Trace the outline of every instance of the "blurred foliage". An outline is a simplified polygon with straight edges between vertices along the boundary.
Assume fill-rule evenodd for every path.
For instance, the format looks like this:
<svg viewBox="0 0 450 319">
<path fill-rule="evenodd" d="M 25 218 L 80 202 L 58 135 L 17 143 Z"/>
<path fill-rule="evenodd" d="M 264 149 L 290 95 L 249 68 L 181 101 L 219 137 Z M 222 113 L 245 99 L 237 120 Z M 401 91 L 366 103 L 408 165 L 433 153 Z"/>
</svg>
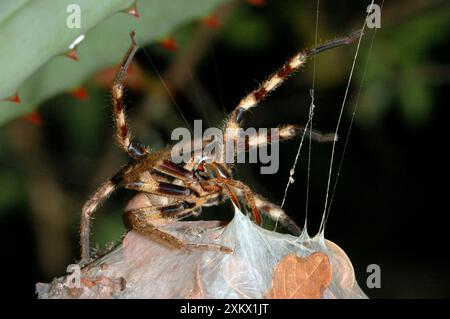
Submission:
<svg viewBox="0 0 450 319">
<path fill-rule="evenodd" d="M 41 66 L 55 56 L 67 52 L 71 44 L 76 38 L 85 33 L 113 13 L 125 9 L 132 4 L 132 0 L 93 1 L 81 0 L 76 3 L 80 9 L 80 28 L 70 28 L 66 25 L 66 21 L 70 15 L 73 2 L 69 0 L 57 1 L 50 0 L 32 1 L 23 0 L 19 1 L 13 0 L 5 0 L 0 3 L 0 45 L 2 49 L 0 53 L 0 67 L 3 71 L 5 76 L 0 79 L 0 98 L 6 98 L 13 95 L 18 89 L 21 84 Z"/>
<path fill-rule="evenodd" d="M 20 180 L 18 180 L 15 172 L 6 170 L 2 170 L 0 173 L 0 189 L 2 190 L 0 193 L 0 216 L 8 210 L 13 209 L 16 204 L 22 200 L 21 193 L 23 189 L 23 185 L 22 185 Z"/>
<path fill-rule="evenodd" d="M 433 109 L 433 85 L 450 81 L 450 73 L 443 74 L 437 73 L 440 77 L 433 78 L 426 72 L 446 66 L 438 64 L 431 64 L 429 58 L 436 55 L 434 49 L 449 37 L 450 29 L 450 7 L 447 3 L 446 7 L 433 10 L 427 10 L 419 15 L 405 18 L 399 24 L 389 25 L 378 31 L 365 78 L 366 86 L 361 97 L 360 103 L 361 107 L 357 118 L 362 125 L 374 125 L 383 118 L 392 106 L 398 106 L 405 122 L 412 126 L 426 124 L 429 120 Z M 359 81 L 362 80 L 364 68 L 359 68 Z M 368 56 L 367 48 L 360 56 Z"/>
<path fill-rule="evenodd" d="M 264 18 L 263 16 L 252 14 L 250 8 L 246 7 L 242 7 L 235 11 L 228 21 L 226 26 L 221 33 L 221 39 L 227 43 L 231 47 L 239 50 L 248 51 L 255 51 L 267 48 L 274 39 L 274 35 L 273 30 Z M 245 33 L 241 31 L 245 29 Z"/>
</svg>

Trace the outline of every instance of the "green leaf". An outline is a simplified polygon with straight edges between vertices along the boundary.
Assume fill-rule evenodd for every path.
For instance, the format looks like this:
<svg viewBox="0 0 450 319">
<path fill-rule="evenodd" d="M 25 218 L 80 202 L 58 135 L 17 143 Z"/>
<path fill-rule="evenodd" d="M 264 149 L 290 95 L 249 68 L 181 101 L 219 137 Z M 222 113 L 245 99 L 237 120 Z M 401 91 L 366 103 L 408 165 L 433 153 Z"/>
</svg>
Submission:
<svg viewBox="0 0 450 319">
<path fill-rule="evenodd" d="M 2 3 L 0 9 L 4 10 L 0 24 L 0 67 L 3 75 L 0 80 L 0 98 L 5 98 L 14 94 L 25 79 L 55 56 L 69 50 L 69 45 L 79 36 L 87 32 L 107 17 L 131 5 L 134 0 L 102 0 L 98 1 L 80 0 L 75 3 L 80 6 L 81 28 L 69 28 L 66 22 L 71 13 L 67 11 L 68 6 L 75 2 L 71 0 L 55 1 L 54 0 L 24 1 L 19 5 L 15 0 L 10 0 Z"/>
<path fill-rule="evenodd" d="M 432 84 L 423 73 L 424 66 L 428 65 L 436 45 L 441 45 L 448 36 L 450 23 L 450 10 L 446 7 L 425 12 L 413 18 L 406 19 L 398 25 L 392 27 L 388 30 L 381 29 L 375 39 L 373 51 L 366 71 L 363 66 L 357 70 L 360 81 L 367 70 L 357 117 L 358 122 L 364 125 L 374 125 L 382 119 L 392 106 L 399 106 L 404 120 L 410 125 L 424 125 L 429 119 L 433 108 L 432 89 Z M 361 57 L 366 57 L 369 52 L 362 52 Z"/>
<path fill-rule="evenodd" d="M 139 19 L 127 14 L 120 12 L 132 4 L 134 0 L 76 0 L 81 8 L 81 29 L 71 29 L 66 26 L 66 20 L 70 13 L 66 13 L 67 5 L 75 2 L 71 0 L 46 0 L 30 1 L 5 1 L 0 6 L 0 67 L 2 74 L 0 81 L 0 98 L 5 98 L 18 92 L 22 102 L 18 104 L 6 101 L 0 102 L 0 125 L 16 117 L 33 111 L 37 106 L 48 98 L 78 86 L 90 75 L 100 68 L 117 64 L 129 45 L 129 32 L 136 29 L 138 41 L 143 45 L 156 41 L 166 36 L 177 26 L 208 14 L 219 4 L 226 0 L 180 0 L 162 1 L 156 0 L 138 1 Z M 77 47 L 79 61 L 74 61 L 61 55 L 68 50 L 70 44 L 83 33 L 86 37 Z"/>
</svg>

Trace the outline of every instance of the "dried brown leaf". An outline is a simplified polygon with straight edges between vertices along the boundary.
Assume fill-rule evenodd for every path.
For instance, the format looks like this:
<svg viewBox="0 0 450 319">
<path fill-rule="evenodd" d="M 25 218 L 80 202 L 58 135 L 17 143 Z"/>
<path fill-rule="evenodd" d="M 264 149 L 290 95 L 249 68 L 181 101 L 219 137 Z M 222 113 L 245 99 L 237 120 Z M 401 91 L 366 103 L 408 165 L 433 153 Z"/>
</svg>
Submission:
<svg viewBox="0 0 450 319">
<path fill-rule="evenodd" d="M 272 285 L 266 296 L 267 298 L 278 299 L 318 299 L 323 297 L 323 292 L 331 282 L 332 276 L 332 269 L 328 257 L 323 253 L 317 252 L 305 257 L 300 257 L 293 253 L 286 256 L 277 264 L 273 273 L 272 280 Z"/>
</svg>

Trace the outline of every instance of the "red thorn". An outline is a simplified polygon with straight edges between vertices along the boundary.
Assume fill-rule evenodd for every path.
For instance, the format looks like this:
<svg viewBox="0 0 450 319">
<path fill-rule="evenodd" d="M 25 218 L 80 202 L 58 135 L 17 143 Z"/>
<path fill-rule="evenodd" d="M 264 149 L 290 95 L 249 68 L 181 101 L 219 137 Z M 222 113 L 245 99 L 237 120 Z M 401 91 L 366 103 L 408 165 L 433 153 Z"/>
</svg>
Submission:
<svg viewBox="0 0 450 319">
<path fill-rule="evenodd" d="M 248 3 L 255 6 L 262 6 L 266 5 L 266 1 L 264 0 L 247 0 Z"/>
<path fill-rule="evenodd" d="M 16 94 L 12 96 L 5 99 L 3 100 L 11 102 L 18 104 L 21 103 L 21 100 L 17 92 Z"/>
<path fill-rule="evenodd" d="M 73 60 L 78 61 L 79 59 L 76 49 L 72 49 L 68 51 L 64 54 L 64 55 L 69 58 Z"/>
<path fill-rule="evenodd" d="M 174 38 L 173 37 L 169 37 L 165 39 L 160 41 L 159 44 L 164 48 L 170 51 L 175 51 L 178 49 L 178 45 Z"/>
<path fill-rule="evenodd" d="M 80 86 L 81 87 L 77 87 L 69 91 L 69 94 L 78 100 L 83 101 L 87 100 L 89 97 L 89 95 L 87 91 L 84 87 Z"/>
<path fill-rule="evenodd" d="M 218 29 L 220 26 L 220 21 L 219 17 L 215 16 L 216 15 L 212 15 L 206 17 L 201 20 L 201 23 L 212 29 Z"/>
<path fill-rule="evenodd" d="M 124 10 L 124 12 L 133 16 L 137 18 L 141 17 L 140 16 L 137 7 L 137 1 L 133 1 L 135 2 L 128 8 Z"/>
<path fill-rule="evenodd" d="M 37 111 L 34 111 L 24 116 L 24 119 L 28 122 L 39 126 L 42 125 L 42 119 L 40 115 Z"/>
</svg>

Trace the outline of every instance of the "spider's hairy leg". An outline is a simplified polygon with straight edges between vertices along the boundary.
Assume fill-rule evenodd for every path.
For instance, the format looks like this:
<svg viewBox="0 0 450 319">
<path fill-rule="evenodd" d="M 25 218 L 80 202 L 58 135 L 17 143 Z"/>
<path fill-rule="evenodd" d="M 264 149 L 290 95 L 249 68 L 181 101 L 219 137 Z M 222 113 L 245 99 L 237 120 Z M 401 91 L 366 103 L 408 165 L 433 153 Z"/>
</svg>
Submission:
<svg viewBox="0 0 450 319">
<path fill-rule="evenodd" d="M 301 234 L 302 229 L 285 213 L 281 207 L 270 202 L 263 198 L 259 195 L 255 194 L 255 200 L 256 204 L 260 211 L 271 219 L 278 222 L 289 230 L 293 235 L 298 236 Z"/>
<path fill-rule="evenodd" d="M 111 90 L 113 102 L 113 108 L 115 127 L 115 137 L 119 145 L 133 158 L 140 158 L 150 153 L 148 149 L 137 144 L 132 141 L 131 134 L 126 119 L 124 107 L 124 89 L 125 77 L 128 69 L 138 48 L 135 38 L 135 33 L 134 31 L 129 34 L 132 42 L 120 65 L 120 68 L 114 80 L 113 85 Z"/>
<path fill-rule="evenodd" d="M 89 262 L 90 258 L 90 222 L 91 216 L 96 210 L 103 201 L 105 200 L 118 188 L 118 184 L 117 175 L 100 186 L 88 200 L 83 206 L 82 211 L 80 233 L 81 259 L 81 264 L 85 264 Z"/>
<path fill-rule="evenodd" d="M 190 197 L 196 195 L 194 191 L 187 187 L 182 186 L 170 183 L 157 181 L 152 179 L 145 180 L 125 183 L 124 187 L 128 189 L 147 193 L 174 197 L 185 198 Z"/>
<path fill-rule="evenodd" d="M 155 169 L 161 172 L 178 179 L 185 181 L 191 180 L 195 177 L 193 172 L 182 167 L 176 164 L 169 160 L 164 160 L 155 166 Z"/>
<path fill-rule="evenodd" d="M 311 137 L 311 140 L 315 142 L 322 143 L 332 142 L 337 140 L 337 135 L 333 133 L 327 133 L 325 134 L 316 130 L 309 130 L 302 126 L 287 124 L 278 127 L 278 137 L 280 141 L 288 140 L 304 134 L 307 138 Z M 258 133 L 258 134 L 249 136 L 242 145 L 239 142 L 236 148 L 236 153 L 244 152 L 260 147 L 265 146 L 271 143 L 273 138 L 270 131 L 263 133 Z"/>
<path fill-rule="evenodd" d="M 327 143 L 339 140 L 338 139 L 338 135 L 334 133 L 323 133 L 319 131 L 312 129 L 307 129 L 303 126 L 293 125 L 285 125 L 280 127 L 280 139 L 288 139 L 305 134 L 305 138 L 311 138 L 312 141 L 319 143 Z"/>
<path fill-rule="evenodd" d="M 323 44 L 311 49 L 307 50 L 306 53 L 307 56 L 311 56 L 316 55 L 324 51 L 336 48 L 342 46 L 348 45 L 360 38 L 363 34 L 362 30 L 357 30 L 348 35 L 348 36 L 335 39 L 336 40 L 329 41 Z"/>
<path fill-rule="evenodd" d="M 169 221 L 188 217 L 193 214 L 193 210 L 198 207 L 194 204 L 183 201 L 180 201 L 175 203 L 166 205 L 160 205 L 148 206 L 127 211 L 126 210 L 125 214 L 129 220 L 130 215 L 138 215 L 138 218 L 144 218 L 148 221 L 157 220 L 165 220 Z"/>
<path fill-rule="evenodd" d="M 314 130 L 307 129 L 303 126 L 289 124 L 283 125 L 278 127 L 279 131 L 279 136 L 280 140 L 287 140 L 305 134 L 309 139 L 309 137 L 315 142 L 320 143 L 324 143 L 336 141 L 338 138 L 337 134 L 333 133 L 323 133 L 319 131 L 312 129 Z"/>
<path fill-rule="evenodd" d="M 249 187 L 242 182 L 233 180 L 233 186 L 236 190 L 236 195 L 247 200 L 251 196 L 253 203 L 257 208 L 259 213 L 262 213 L 267 216 L 272 220 L 277 221 L 288 229 L 292 234 L 297 236 L 301 234 L 302 229 L 287 215 L 281 207 L 272 203 L 265 199 L 261 196 L 251 191 Z"/>
<path fill-rule="evenodd" d="M 156 240 L 169 247 L 180 249 L 200 249 L 218 251 L 229 253 L 231 253 L 232 249 L 218 244 L 196 243 L 186 242 L 179 238 L 162 229 L 157 227 L 157 223 L 164 224 L 171 221 L 172 218 L 182 217 L 189 214 L 186 210 L 191 210 L 195 207 L 181 203 L 165 206 L 143 208 L 138 210 L 127 212 L 128 220 L 134 230 L 154 240 Z M 166 210 L 166 213 L 161 211 Z"/>
<path fill-rule="evenodd" d="M 237 106 L 231 113 L 225 126 L 225 142 L 228 139 L 236 140 L 238 135 L 237 130 L 242 126 L 244 114 L 249 110 L 259 104 L 269 93 L 277 88 L 287 78 L 306 63 L 308 57 L 318 54 L 321 52 L 341 46 L 350 44 L 361 36 L 361 32 L 358 31 L 353 33 L 346 37 L 333 40 L 317 47 L 306 51 L 301 51 L 292 57 L 277 71 L 271 75 L 256 89 L 242 99 Z"/>
</svg>

